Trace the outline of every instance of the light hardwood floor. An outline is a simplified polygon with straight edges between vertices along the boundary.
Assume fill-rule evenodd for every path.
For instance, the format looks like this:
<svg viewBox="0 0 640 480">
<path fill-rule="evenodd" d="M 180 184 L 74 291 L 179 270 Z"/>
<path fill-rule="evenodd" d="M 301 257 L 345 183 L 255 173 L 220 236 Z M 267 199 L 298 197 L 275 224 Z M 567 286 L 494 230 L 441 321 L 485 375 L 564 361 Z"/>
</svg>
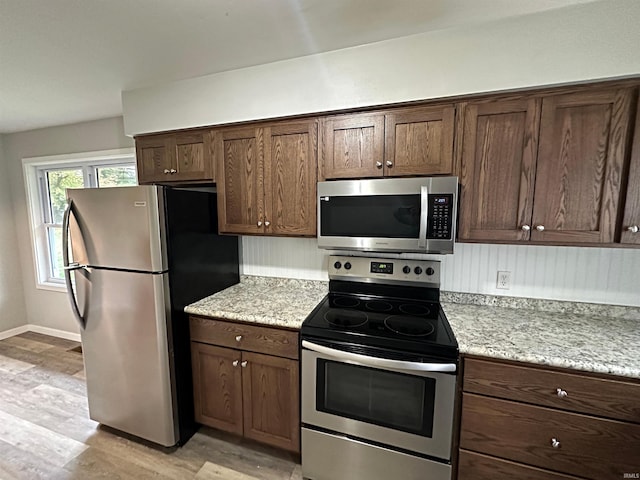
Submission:
<svg viewBox="0 0 640 480">
<path fill-rule="evenodd" d="M 229 436 L 204 427 L 182 447 L 167 453 L 115 435 L 89 419 L 82 357 L 80 353 L 72 351 L 79 343 L 29 332 L 0 341 L 0 479 L 142 479 L 255 480 L 301 480 L 301 469 L 294 456 Z"/>
</svg>

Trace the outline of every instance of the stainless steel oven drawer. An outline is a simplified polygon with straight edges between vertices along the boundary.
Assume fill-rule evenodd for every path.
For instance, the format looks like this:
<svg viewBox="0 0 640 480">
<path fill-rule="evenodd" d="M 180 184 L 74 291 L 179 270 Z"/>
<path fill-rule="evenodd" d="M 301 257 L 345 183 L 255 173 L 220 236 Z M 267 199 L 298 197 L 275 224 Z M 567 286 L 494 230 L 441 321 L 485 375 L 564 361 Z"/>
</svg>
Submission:
<svg viewBox="0 0 640 480">
<path fill-rule="evenodd" d="M 387 480 L 391 479 L 414 480 L 450 480 L 452 473 L 451 465 L 430 460 L 357 441 L 349 438 L 308 429 L 302 427 L 302 462 L 303 478 L 314 480 Z"/>
</svg>

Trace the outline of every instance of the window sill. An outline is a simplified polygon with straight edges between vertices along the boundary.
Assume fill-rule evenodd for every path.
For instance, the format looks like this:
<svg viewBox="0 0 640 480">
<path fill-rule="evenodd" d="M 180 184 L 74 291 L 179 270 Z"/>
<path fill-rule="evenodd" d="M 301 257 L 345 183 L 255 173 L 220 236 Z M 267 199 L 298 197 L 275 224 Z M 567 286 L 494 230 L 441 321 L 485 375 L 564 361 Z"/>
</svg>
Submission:
<svg viewBox="0 0 640 480">
<path fill-rule="evenodd" d="M 67 291 L 66 285 L 52 282 L 43 282 L 41 283 L 37 283 L 36 286 L 37 289 L 42 290 L 53 291 L 62 293 L 66 293 Z"/>
</svg>

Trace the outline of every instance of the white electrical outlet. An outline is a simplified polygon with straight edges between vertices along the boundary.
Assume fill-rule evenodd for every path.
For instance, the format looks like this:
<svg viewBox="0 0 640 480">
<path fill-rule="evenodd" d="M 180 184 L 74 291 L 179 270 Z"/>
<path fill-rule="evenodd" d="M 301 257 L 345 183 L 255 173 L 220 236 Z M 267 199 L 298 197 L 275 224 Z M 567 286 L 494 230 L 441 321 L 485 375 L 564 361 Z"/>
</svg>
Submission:
<svg viewBox="0 0 640 480">
<path fill-rule="evenodd" d="M 506 289 L 506 290 L 510 289 L 511 283 L 511 272 L 509 271 L 498 271 L 497 275 L 497 279 L 496 288 L 499 289 Z"/>
</svg>

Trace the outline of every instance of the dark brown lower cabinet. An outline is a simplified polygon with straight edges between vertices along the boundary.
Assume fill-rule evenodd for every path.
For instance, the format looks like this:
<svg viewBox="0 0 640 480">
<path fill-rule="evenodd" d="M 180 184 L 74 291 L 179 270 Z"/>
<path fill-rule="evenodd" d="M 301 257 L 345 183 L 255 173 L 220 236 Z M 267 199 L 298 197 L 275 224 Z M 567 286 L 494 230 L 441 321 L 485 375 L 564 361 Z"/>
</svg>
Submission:
<svg viewBox="0 0 640 480">
<path fill-rule="evenodd" d="M 458 480 L 505 480 L 509 479 L 552 480 L 570 479 L 613 480 L 640 473 L 640 412 L 632 403 L 640 384 L 637 380 L 543 368 L 476 358 L 466 358 L 463 388 L 458 475 Z M 597 392 L 602 392 L 603 401 L 594 401 Z"/>
<path fill-rule="evenodd" d="M 297 333 L 286 331 L 281 332 L 277 329 L 237 324 L 231 322 L 211 321 L 211 332 L 229 332 L 237 325 L 244 332 L 235 336 L 233 341 L 238 343 L 238 349 L 194 341 L 194 337 L 201 340 L 203 328 L 207 328 L 206 321 L 201 318 L 191 318 L 192 338 L 191 346 L 194 387 L 195 417 L 199 423 L 246 437 L 270 445 L 297 453 L 300 451 L 299 370 L 297 351 L 293 352 L 290 344 L 297 339 Z M 258 350 L 262 349 L 258 338 L 263 338 L 264 348 L 269 354 L 243 350 L 243 346 Z M 272 339 L 280 340 L 282 348 L 279 352 Z M 220 343 L 229 343 L 223 334 Z M 277 357 L 278 353 L 296 358 Z M 215 342 L 215 337 L 210 334 L 208 341 Z"/>
<path fill-rule="evenodd" d="M 478 453 L 465 450 L 461 450 L 459 456 L 458 480 L 511 480 L 515 479 L 520 480 L 575 480 L 580 477 L 569 476 L 514 462 Z"/>
</svg>

